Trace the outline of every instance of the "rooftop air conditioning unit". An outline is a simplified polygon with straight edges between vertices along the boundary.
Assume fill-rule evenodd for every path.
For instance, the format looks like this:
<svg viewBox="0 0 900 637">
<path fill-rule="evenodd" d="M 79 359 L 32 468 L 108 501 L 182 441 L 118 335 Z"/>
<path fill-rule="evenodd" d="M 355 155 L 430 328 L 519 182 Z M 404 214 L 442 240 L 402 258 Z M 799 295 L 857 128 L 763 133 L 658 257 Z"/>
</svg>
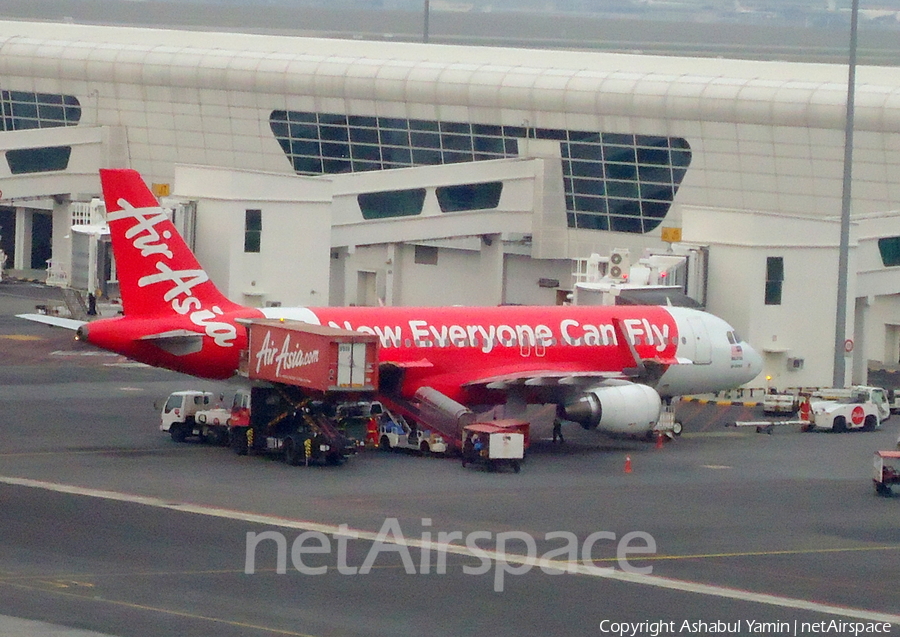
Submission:
<svg viewBox="0 0 900 637">
<path fill-rule="evenodd" d="M 627 278 L 628 272 L 630 265 L 628 261 L 629 252 L 625 249 L 616 249 L 611 252 L 609 259 L 609 263 L 608 276 L 613 279 L 618 280 L 623 280 Z"/>
</svg>

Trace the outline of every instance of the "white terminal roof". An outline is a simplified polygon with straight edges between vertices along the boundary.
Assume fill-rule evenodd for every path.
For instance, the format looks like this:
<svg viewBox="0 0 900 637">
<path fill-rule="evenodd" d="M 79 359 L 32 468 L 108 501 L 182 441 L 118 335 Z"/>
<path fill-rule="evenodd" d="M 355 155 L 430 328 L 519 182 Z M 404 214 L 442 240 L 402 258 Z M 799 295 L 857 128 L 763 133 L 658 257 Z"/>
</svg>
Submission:
<svg viewBox="0 0 900 637">
<path fill-rule="evenodd" d="M 381 42 L 159 29 L 0 21 L 0 78 L 35 77 L 181 87 L 353 99 L 599 115 L 831 128 L 843 128 L 847 86 L 847 68 L 843 65 L 774 62 L 388 42 Z M 900 133 L 900 67 L 858 67 L 855 122 L 857 130 Z"/>
</svg>

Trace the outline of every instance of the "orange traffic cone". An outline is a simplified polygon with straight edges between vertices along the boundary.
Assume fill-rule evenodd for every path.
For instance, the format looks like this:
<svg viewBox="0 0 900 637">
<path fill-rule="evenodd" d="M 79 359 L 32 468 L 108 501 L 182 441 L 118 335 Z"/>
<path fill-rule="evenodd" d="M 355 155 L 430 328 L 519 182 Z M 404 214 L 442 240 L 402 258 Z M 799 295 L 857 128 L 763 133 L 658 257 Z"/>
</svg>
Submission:
<svg viewBox="0 0 900 637">
<path fill-rule="evenodd" d="M 632 472 L 632 467 L 631 460 L 630 456 L 626 456 L 624 468 L 624 473 L 628 474 Z"/>
<path fill-rule="evenodd" d="M 656 444 L 655 449 L 659 449 L 663 448 L 663 434 L 659 433 L 657 436 L 656 440 Z"/>
</svg>

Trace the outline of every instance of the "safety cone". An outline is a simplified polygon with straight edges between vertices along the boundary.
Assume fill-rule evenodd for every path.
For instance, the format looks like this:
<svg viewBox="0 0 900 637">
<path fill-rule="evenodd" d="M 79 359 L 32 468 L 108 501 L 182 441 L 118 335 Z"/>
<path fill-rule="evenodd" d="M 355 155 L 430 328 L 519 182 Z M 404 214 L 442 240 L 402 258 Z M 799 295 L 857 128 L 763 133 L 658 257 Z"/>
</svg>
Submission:
<svg viewBox="0 0 900 637">
<path fill-rule="evenodd" d="M 631 460 L 630 456 L 626 456 L 624 468 L 624 473 L 628 474 L 632 472 L 632 467 Z"/>
</svg>

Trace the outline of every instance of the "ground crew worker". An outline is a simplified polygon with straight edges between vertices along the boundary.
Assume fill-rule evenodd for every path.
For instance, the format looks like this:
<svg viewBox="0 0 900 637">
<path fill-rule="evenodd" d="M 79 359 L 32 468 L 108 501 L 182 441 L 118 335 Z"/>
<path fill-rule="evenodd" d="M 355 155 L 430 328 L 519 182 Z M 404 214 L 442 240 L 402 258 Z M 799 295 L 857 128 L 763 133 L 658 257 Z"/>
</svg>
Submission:
<svg viewBox="0 0 900 637">
<path fill-rule="evenodd" d="M 565 441 L 562 433 L 561 426 L 561 413 L 563 409 L 561 405 L 557 405 L 556 412 L 556 416 L 554 420 L 552 436 L 553 443 L 564 443 Z"/>
<path fill-rule="evenodd" d="M 374 446 L 378 446 L 379 441 L 378 438 L 378 422 L 374 416 L 367 421 L 365 444 Z"/>
</svg>

